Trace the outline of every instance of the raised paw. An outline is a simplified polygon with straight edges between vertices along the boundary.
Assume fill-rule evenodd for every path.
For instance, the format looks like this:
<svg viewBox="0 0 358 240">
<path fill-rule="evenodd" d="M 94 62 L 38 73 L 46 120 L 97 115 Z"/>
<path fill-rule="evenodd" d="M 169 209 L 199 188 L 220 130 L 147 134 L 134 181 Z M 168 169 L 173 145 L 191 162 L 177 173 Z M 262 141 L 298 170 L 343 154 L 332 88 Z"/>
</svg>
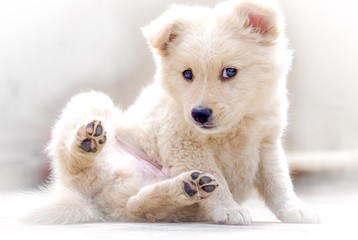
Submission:
<svg viewBox="0 0 358 240">
<path fill-rule="evenodd" d="M 102 148 L 104 144 L 106 141 L 106 132 L 104 131 L 102 123 L 99 121 L 95 120 L 81 127 L 78 131 L 77 135 L 79 138 L 79 148 L 88 153 L 95 153 Z"/>
<path fill-rule="evenodd" d="M 194 171 L 189 173 L 187 177 L 183 181 L 183 185 L 184 191 L 188 197 L 193 198 L 204 199 L 208 197 L 212 192 L 214 192 L 218 184 L 214 177 L 212 175 L 196 171 Z"/>
</svg>

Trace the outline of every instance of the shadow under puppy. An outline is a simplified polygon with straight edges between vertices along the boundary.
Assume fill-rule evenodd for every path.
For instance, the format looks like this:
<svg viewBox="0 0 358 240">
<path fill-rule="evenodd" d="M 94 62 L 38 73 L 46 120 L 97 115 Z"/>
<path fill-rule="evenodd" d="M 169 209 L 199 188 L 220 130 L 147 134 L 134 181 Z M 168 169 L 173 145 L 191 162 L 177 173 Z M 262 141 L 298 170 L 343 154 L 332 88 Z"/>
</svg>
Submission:
<svg viewBox="0 0 358 240">
<path fill-rule="evenodd" d="M 256 188 L 263 198 L 266 204 L 280 220 L 286 222 L 315 223 L 319 221 L 318 215 L 296 197 L 290 178 L 287 163 L 281 143 L 281 137 L 286 124 L 287 103 L 285 82 L 291 61 L 291 55 L 283 29 L 283 19 L 275 1 L 264 1 L 265 5 L 257 1 L 229 1 L 218 4 L 215 8 L 179 6 L 175 5 L 143 30 L 153 52 L 158 67 L 154 82 L 143 91 L 135 103 L 125 112 L 114 106 L 108 96 L 97 92 L 82 93 L 72 98 L 65 108 L 53 131 L 52 139 L 48 147 L 50 157 L 53 161 L 53 182 L 45 191 L 42 206 L 33 210 L 25 219 L 34 222 L 57 223 L 70 223 L 96 221 L 200 221 L 228 224 L 247 224 L 252 221 L 248 211 L 239 205 L 249 197 L 251 190 Z"/>
</svg>

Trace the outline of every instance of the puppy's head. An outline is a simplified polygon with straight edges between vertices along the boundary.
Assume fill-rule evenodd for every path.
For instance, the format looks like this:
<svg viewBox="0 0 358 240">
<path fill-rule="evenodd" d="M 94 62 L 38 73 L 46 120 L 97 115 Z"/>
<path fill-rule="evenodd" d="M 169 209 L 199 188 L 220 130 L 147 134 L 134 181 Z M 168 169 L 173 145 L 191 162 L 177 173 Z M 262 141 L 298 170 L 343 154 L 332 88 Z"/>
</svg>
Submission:
<svg viewBox="0 0 358 240">
<path fill-rule="evenodd" d="M 284 85 L 280 79 L 284 78 L 290 64 L 291 59 L 283 33 L 281 16 L 276 5 L 264 6 L 259 3 L 251 1 L 230 1 L 219 4 L 214 8 L 173 6 L 159 18 L 143 29 L 158 63 L 158 77 L 167 93 L 171 96 L 182 106 L 184 117 L 188 123 L 195 125 L 201 131 L 205 133 L 221 132 L 229 130 L 245 116 L 259 111 L 270 102 L 277 93 L 280 85 Z"/>
</svg>

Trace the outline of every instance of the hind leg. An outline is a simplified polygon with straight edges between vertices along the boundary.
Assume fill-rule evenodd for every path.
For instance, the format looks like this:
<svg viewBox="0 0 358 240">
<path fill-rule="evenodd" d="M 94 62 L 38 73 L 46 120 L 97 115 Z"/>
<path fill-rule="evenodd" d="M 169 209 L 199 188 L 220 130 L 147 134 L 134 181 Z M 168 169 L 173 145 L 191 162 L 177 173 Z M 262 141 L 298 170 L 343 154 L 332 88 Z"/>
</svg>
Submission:
<svg viewBox="0 0 358 240">
<path fill-rule="evenodd" d="M 96 92 L 88 92 L 76 95 L 69 101 L 54 128 L 52 134 L 52 139 L 48 147 L 49 154 L 54 163 L 54 170 L 60 178 L 65 178 L 69 176 L 78 174 L 92 166 L 104 147 L 114 142 L 114 137 L 115 119 L 119 118 L 120 113 L 108 96 L 102 93 Z"/>
<path fill-rule="evenodd" d="M 208 174 L 197 171 L 192 171 L 181 174 L 174 178 L 170 179 L 142 188 L 135 196 L 131 197 L 127 203 L 127 217 L 132 221 L 149 221 L 151 222 L 164 220 L 169 221 L 175 221 L 184 216 L 175 215 L 183 208 L 200 202 L 204 199 L 208 198 L 215 190 L 218 184 L 214 177 Z M 190 219 L 194 221 L 196 219 Z"/>
<path fill-rule="evenodd" d="M 46 190 L 42 190 L 43 202 L 38 206 L 30 207 L 34 209 L 25 218 L 32 222 L 53 223 L 70 223 L 94 221 L 100 221 L 103 217 L 97 209 L 97 205 L 93 200 L 94 196 L 103 188 L 103 183 L 107 181 L 108 175 L 103 168 L 103 162 L 106 157 L 102 154 L 104 149 L 112 146 L 115 141 L 114 137 L 115 119 L 118 119 L 119 110 L 115 108 L 110 98 L 104 94 L 96 92 L 80 93 L 73 97 L 66 106 L 63 111 L 52 132 L 52 138 L 48 147 L 49 155 L 52 161 L 53 181 L 51 185 Z"/>
</svg>

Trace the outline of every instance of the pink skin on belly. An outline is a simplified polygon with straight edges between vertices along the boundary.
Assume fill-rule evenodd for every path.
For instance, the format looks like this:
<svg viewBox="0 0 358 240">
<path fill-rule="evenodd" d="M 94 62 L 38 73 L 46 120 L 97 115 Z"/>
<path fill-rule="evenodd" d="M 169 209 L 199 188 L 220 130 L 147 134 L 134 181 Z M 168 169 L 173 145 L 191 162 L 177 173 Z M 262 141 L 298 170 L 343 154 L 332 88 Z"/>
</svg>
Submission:
<svg viewBox="0 0 358 240">
<path fill-rule="evenodd" d="M 141 170 L 144 175 L 144 176 L 157 179 L 158 180 L 164 180 L 169 178 L 169 169 L 166 168 L 160 165 L 155 161 L 150 158 L 144 152 L 133 146 L 125 142 L 118 139 L 118 143 L 120 144 L 121 149 L 132 156 L 133 156 L 132 160 L 134 165 L 137 170 Z"/>
</svg>

